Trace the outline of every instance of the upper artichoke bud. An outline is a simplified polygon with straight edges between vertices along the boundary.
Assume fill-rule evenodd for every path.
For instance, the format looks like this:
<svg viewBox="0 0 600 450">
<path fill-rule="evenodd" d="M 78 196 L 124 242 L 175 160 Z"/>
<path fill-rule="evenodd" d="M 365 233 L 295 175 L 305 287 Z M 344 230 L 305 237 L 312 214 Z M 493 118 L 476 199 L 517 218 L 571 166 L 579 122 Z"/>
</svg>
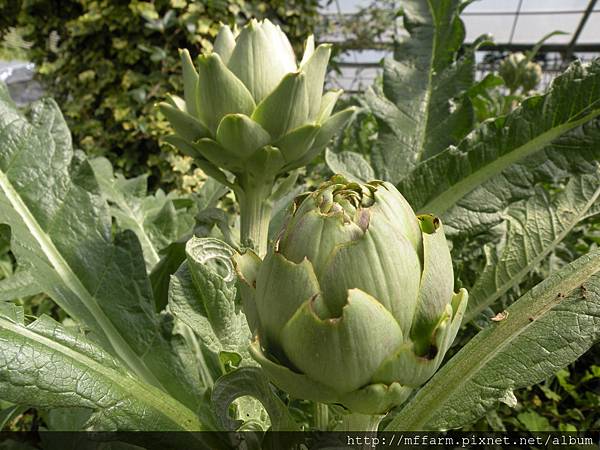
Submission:
<svg viewBox="0 0 600 450">
<path fill-rule="evenodd" d="M 542 70 L 539 64 L 531 61 L 521 52 L 511 54 L 503 60 L 499 68 L 499 73 L 504 80 L 507 87 L 515 92 L 520 86 L 524 92 L 528 92 L 536 87 L 541 80 Z"/>
<path fill-rule="evenodd" d="M 196 68 L 187 50 L 181 50 L 184 82 L 184 99 L 171 96 L 168 103 L 160 103 L 160 109 L 172 124 L 176 134 L 167 139 L 185 153 L 195 157 L 214 176 L 222 180 L 223 175 L 217 168 L 227 169 L 235 174 L 250 172 L 257 174 L 271 176 L 305 165 L 325 146 L 331 137 L 351 116 L 353 108 L 331 115 L 332 111 L 341 91 L 332 91 L 322 95 L 325 74 L 331 51 L 330 45 L 320 45 L 315 49 L 313 36 L 308 38 L 303 58 L 299 63 L 285 34 L 268 20 L 260 22 L 252 20 L 238 33 L 227 26 L 222 26 L 214 43 L 213 52 L 198 59 Z"/>
<path fill-rule="evenodd" d="M 371 414 L 381 413 L 404 401 L 411 389 L 420 385 L 433 375 L 457 333 L 467 301 L 467 293 L 464 289 L 455 295 L 453 291 L 453 270 L 448 247 L 440 220 L 430 215 L 416 216 L 409 204 L 391 183 L 376 181 L 365 184 L 351 183 L 336 175 L 315 192 L 299 197 L 275 245 L 262 262 L 252 252 L 235 257 L 236 267 L 252 298 L 246 298 L 250 315 L 257 323 L 258 339 L 252 348 L 253 355 L 277 385 L 297 397 L 328 403 L 342 403 L 353 411 Z"/>
</svg>

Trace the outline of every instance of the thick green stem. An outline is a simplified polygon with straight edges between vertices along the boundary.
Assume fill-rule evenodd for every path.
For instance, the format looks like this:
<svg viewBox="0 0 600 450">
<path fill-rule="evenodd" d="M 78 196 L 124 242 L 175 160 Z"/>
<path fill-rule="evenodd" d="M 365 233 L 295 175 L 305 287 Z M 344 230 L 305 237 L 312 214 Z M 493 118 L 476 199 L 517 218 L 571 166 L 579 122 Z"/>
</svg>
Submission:
<svg viewBox="0 0 600 450">
<path fill-rule="evenodd" d="M 386 416 L 384 415 L 371 415 L 355 413 L 351 413 L 344 416 L 341 423 L 336 427 L 336 431 L 355 431 L 372 432 L 376 433 L 381 420 Z"/>
<path fill-rule="evenodd" d="M 257 180 L 252 177 L 239 178 L 241 189 L 236 193 L 240 207 L 240 213 L 241 217 L 240 222 L 240 236 L 242 245 L 251 248 L 262 258 L 266 254 L 268 241 L 268 232 L 273 203 L 270 198 L 275 180 L 269 179 L 265 179 Z"/>
<path fill-rule="evenodd" d="M 314 402 L 314 416 L 315 428 L 320 431 L 329 431 L 329 409 L 327 405 L 322 403 Z"/>
<path fill-rule="evenodd" d="M 351 413 L 343 416 L 342 421 L 335 429 L 335 431 L 354 432 L 361 432 L 361 436 L 366 437 L 364 436 L 375 437 L 377 434 L 378 428 L 381 421 L 386 415 L 370 415 L 355 413 Z M 364 439 L 362 444 L 355 445 L 351 448 L 365 450 L 373 448 L 373 443 L 369 441 L 365 442 Z"/>
</svg>

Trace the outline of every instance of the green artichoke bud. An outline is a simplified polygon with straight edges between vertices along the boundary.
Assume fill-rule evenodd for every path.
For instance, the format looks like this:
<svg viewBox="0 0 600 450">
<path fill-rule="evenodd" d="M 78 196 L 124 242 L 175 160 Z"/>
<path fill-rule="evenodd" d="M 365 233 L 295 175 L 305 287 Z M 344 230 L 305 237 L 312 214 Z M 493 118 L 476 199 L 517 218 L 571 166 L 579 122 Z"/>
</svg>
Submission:
<svg viewBox="0 0 600 450">
<path fill-rule="evenodd" d="M 503 78 L 506 85 L 511 91 L 515 91 L 520 88 L 525 92 L 529 92 L 537 86 L 541 80 L 542 72 L 540 65 L 531 61 L 521 52 L 511 54 L 503 60 L 499 68 L 499 75 Z"/>
<path fill-rule="evenodd" d="M 542 78 L 542 70 L 541 66 L 537 63 L 532 62 L 528 62 L 523 70 L 522 81 L 523 92 L 528 92 L 536 88 L 540 82 Z"/>
<path fill-rule="evenodd" d="M 275 244 L 262 262 L 252 251 L 234 258 L 240 279 L 245 283 L 246 308 L 256 324 L 258 336 L 251 349 L 252 354 L 275 384 L 293 396 L 325 403 L 340 403 L 355 412 L 367 414 L 380 414 L 403 402 L 414 388 L 420 386 L 434 374 L 457 333 L 467 302 L 467 292 L 463 289 L 455 295 L 452 263 L 441 221 L 432 215 L 416 216 L 409 204 L 391 183 L 378 181 L 362 184 L 352 183 L 339 176 L 335 176 L 316 191 L 297 198 L 292 211 Z"/>
<path fill-rule="evenodd" d="M 250 173 L 261 178 L 271 178 L 307 164 L 323 149 L 330 139 L 350 118 L 354 110 L 350 108 L 332 115 L 333 108 L 342 91 L 322 93 L 326 69 L 331 51 L 330 45 L 321 45 L 315 48 L 313 36 L 308 38 L 303 58 L 299 63 L 285 34 L 268 20 L 260 21 L 252 20 L 238 33 L 227 26 L 222 26 L 214 43 L 212 53 L 199 57 L 195 66 L 187 50 L 181 50 L 184 84 L 184 99 L 173 96 L 158 106 L 171 124 L 176 133 L 166 140 L 195 159 L 208 174 L 225 183 L 227 179 L 221 168 L 239 176 Z"/>
</svg>

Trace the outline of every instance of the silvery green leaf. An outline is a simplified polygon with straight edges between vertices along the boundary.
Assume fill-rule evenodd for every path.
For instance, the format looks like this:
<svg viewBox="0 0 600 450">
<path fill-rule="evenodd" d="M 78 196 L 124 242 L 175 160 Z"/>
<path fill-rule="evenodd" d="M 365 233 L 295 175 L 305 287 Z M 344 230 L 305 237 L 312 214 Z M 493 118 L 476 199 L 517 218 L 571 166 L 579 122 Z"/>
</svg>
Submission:
<svg viewBox="0 0 600 450">
<path fill-rule="evenodd" d="M 499 320 L 479 333 L 448 362 L 437 373 L 402 409 L 385 430 L 431 430 L 457 428 L 472 422 L 507 398 L 508 392 L 537 383 L 551 376 L 560 368 L 574 361 L 600 339 L 600 251 L 595 251 L 579 258 L 535 287 L 508 308 Z"/>
<path fill-rule="evenodd" d="M 39 294 L 41 290 L 30 271 L 26 270 L 19 270 L 4 279 L 0 280 L 0 301 L 8 301 L 27 297 Z"/>
<path fill-rule="evenodd" d="M 327 149 L 325 153 L 325 160 L 330 170 L 335 174 L 340 174 L 352 181 L 367 182 L 374 180 L 375 176 L 373 169 L 363 156 L 355 152 L 345 151 L 339 153 L 335 153 Z"/>
<path fill-rule="evenodd" d="M 556 247 L 581 219 L 600 196 L 600 168 L 595 173 L 579 176 L 571 176 L 563 191 L 550 198 L 547 192 L 541 188 L 537 188 L 534 195 L 527 199 L 513 204 L 506 210 L 507 235 L 503 244 L 499 249 L 489 248 L 489 256 L 485 268 L 470 291 L 470 298 L 464 321 L 471 320 L 492 304 L 511 288 L 518 284 L 528 272 L 535 268 Z"/>
<path fill-rule="evenodd" d="M 473 121 L 472 107 L 461 99 L 461 94 L 474 82 L 474 51 L 467 49 L 463 56 L 459 56 L 465 35 L 464 25 L 459 16 L 464 3 L 458 0 L 440 2 L 431 0 L 409 0 L 402 3 L 404 27 L 411 35 L 396 43 L 394 55 L 384 60 L 383 89 L 367 90 L 365 99 L 378 121 L 378 139 L 373 149 L 372 162 L 379 178 L 396 183 L 419 163 L 433 156 L 452 144 L 456 144 L 472 129 Z"/>
<path fill-rule="evenodd" d="M 590 207 L 590 208 L 582 218 L 582 220 L 588 218 L 593 217 L 599 214 L 600 214 L 600 201 L 596 201 L 596 203 Z"/>
<path fill-rule="evenodd" d="M 147 176 L 142 176 L 132 179 L 126 179 L 120 175 L 114 175 L 110 162 L 104 158 L 96 158 L 90 161 L 103 195 L 111 206 L 111 214 L 115 217 L 117 224 L 121 230 L 128 229 L 134 232 L 142 245 L 147 268 L 151 270 L 160 259 L 159 251 L 192 230 L 194 213 L 193 202 L 189 205 L 183 205 L 177 210 L 175 206 L 174 199 L 167 196 L 161 191 L 152 196 L 146 195 Z"/>
<path fill-rule="evenodd" d="M 0 305 L 0 386 L 4 399 L 15 403 L 42 408 L 71 407 L 83 407 L 93 412 L 86 425 L 86 429 L 115 430 L 173 430 L 188 431 L 205 429 L 193 412 L 159 389 L 142 381 L 126 370 L 122 364 L 94 343 L 79 335 L 75 335 L 49 317 L 43 316 L 27 326 L 17 320 Z"/>
<path fill-rule="evenodd" d="M 505 116 L 486 122 L 467 137 L 456 147 L 451 147 L 417 166 L 414 171 L 400 181 L 398 186 L 416 210 L 441 215 L 477 187 L 515 163 L 542 150 L 550 145 L 559 145 L 562 138 L 568 145 L 574 142 L 586 143 L 587 135 L 597 133 L 598 121 L 594 119 L 600 115 L 600 60 L 586 65 L 576 61 L 561 75 L 555 79 L 547 93 L 528 98 L 514 111 Z"/>
<path fill-rule="evenodd" d="M 190 374 L 172 352 L 162 320 L 154 311 L 151 287 L 146 273 L 142 249 L 135 234 L 127 230 L 113 236 L 111 212 L 102 195 L 91 167 L 82 154 L 73 152 L 69 132 L 57 106 L 52 100 L 44 100 L 33 105 L 30 121 L 11 104 L 0 100 L 0 215 L 2 222 L 10 225 L 12 237 L 11 249 L 19 265 L 27 268 L 41 290 L 48 295 L 69 315 L 94 334 L 97 340 L 129 370 L 147 383 L 159 387 L 193 408 L 198 400 L 189 394 L 195 391 L 194 374 Z"/>
<path fill-rule="evenodd" d="M 236 252 L 230 246 L 215 238 L 191 238 L 186 245 L 186 260 L 172 277 L 167 308 L 168 312 L 192 329 L 202 344 L 211 352 L 218 355 L 222 352 L 231 352 L 246 355 L 251 336 L 245 317 L 236 300 L 236 277 L 230 258 Z"/>
<path fill-rule="evenodd" d="M 161 260 L 152 270 L 149 277 L 152 285 L 157 310 L 162 311 L 167 303 L 168 293 L 170 278 L 177 270 L 181 264 L 185 259 L 185 244 L 192 236 L 191 232 L 190 234 L 182 237 L 176 242 L 170 244 L 160 252 Z M 214 210 L 219 200 L 228 192 L 228 188 L 215 180 L 208 178 L 195 194 L 199 220 L 194 230 L 194 234 L 200 237 L 209 235 L 215 224 L 215 221 L 208 222 L 203 211 Z"/>
</svg>

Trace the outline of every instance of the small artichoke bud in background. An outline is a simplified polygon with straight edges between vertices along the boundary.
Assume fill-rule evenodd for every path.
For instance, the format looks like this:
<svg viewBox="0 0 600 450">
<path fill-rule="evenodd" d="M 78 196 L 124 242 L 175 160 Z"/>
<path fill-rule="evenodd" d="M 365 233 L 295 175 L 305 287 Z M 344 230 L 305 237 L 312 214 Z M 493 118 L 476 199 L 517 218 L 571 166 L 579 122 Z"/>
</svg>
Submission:
<svg viewBox="0 0 600 450">
<path fill-rule="evenodd" d="M 524 93 L 531 91 L 538 85 L 541 80 L 542 74 L 542 70 L 540 65 L 531 61 L 521 52 L 511 54 L 502 61 L 499 68 L 499 75 L 503 78 L 506 85 L 513 92 L 521 88 Z"/>
<path fill-rule="evenodd" d="M 456 335 L 467 303 L 467 293 L 463 288 L 455 295 L 452 262 L 440 219 L 430 215 L 416 216 L 409 204 L 391 183 L 378 181 L 362 184 L 350 182 L 340 176 L 335 176 L 315 191 L 297 198 L 292 211 L 275 244 L 262 261 L 252 251 L 234 257 L 240 279 L 246 283 L 246 306 L 256 323 L 257 339 L 251 347 L 252 354 L 275 384 L 295 397 L 326 403 L 340 403 L 356 413 L 380 414 L 403 402 L 413 389 L 423 384 L 435 373 Z"/>
<path fill-rule="evenodd" d="M 176 134 L 165 139 L 191 157 L 211 176 L 224 181 L 223 169 L 242 177 L 248 173 L 261 177 L 271 178 L 307 164 L 324 148 L 332 136 L 351 118 L 354 107 L 331 115 L 341 90 L 331 91 L 323 95 L 324 78 L 331 51 L 330 45 L 324 44 L 315 48 L 313 36 L 307 39 L 303 59 L 298 62 L 288 39 L 281 29 L 268 20 L 260 21 L 252 20 L 238 32 L 222 25 L 214 44 L 212 53 L 199 57 L 195 65 L 186 49 L 181 51 L 184 83 L 184 99 L 173 96 L 159 107 L 170 122 Z"/>
<path fill-rule="evenodd" d="M 528 62 L 525 67 L 523 71 L 522 82 L 523 92 L 528 92 L 535 89 L 538 85 L 542 79 L 542 70 L 541 66 L 537 63 L 533 62 Z"/>
</svg>

